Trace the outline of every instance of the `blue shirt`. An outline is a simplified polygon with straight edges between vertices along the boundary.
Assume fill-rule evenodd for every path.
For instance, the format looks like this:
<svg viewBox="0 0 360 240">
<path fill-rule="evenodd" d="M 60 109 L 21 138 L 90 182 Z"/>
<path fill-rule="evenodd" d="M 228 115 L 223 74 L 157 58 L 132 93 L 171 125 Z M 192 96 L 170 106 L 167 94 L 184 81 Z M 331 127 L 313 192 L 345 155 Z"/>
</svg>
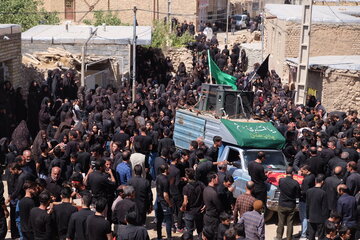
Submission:
<svg viewBox="0 0 360 240">
<path fill-rule="evenodd" d="M 119 179 L 119 184 L 122 185 L 127 184 L 127 182 L 131 179 L 132 173 L 131 169 L 130 164 L 126 163 L 128 162 L 123 161 L 116 167 L 116 171 Z"/>
</svg>

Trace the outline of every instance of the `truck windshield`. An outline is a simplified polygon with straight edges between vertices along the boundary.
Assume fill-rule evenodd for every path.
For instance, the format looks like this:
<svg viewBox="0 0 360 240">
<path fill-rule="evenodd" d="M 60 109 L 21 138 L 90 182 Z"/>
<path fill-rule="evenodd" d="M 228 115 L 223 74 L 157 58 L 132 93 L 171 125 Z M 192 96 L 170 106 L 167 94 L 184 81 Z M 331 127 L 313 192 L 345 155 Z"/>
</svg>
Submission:
<svg viewBox="0 0 360 240">
<path fill-rule="evenodd" d="M 265 160 L 263 163 L 265 170 L 274 170 L 285 171 L 286 169 L 286 165 L 284 157 L 282 153 L 280 152 L 264 151 L 266 156 L 265 155 Z M 244 151 L 243 154 L 245 162 L 246 167 L 247 169 L 247 166 L 250 161 L 254 161 L 257 157 L 257 155 L 258 151 Z"/>
</svg>

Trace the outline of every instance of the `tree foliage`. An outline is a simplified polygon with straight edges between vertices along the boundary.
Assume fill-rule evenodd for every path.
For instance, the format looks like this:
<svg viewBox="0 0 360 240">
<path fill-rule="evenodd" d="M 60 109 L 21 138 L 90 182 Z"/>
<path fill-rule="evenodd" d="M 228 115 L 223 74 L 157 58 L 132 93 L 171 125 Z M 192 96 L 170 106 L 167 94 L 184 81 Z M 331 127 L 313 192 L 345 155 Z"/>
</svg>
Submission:
<svg viewBox="0 0 360 240">
<path fill-rule="evenodd" d="M 152 40 L 151 48 L 152 47 L 156 48 L 177 47 L 181 47 L 185 46 L 190 42 L 194 41 L 194 37 L 190 34 L 186 32 L 180 37 L 177 36 L 175 32 L 170 32 L 169 29 L 170 28 L 169 24 L 166 24 L 162 21 L 155 21 L 153 25 Z"/>
<path fill-rule="evenodd" d="M 127 25 L 127 24 L 122 23 L 120 19 L 118 18 L 117 14 L 114 14 L 111 12 L 104 13 L 103 11 L 95 11 L 94 14 L 94 20 L 92 21 L 86 19 L 82 22 L 88 25 L 101 26 L 99 25 L 105 24 L 110 26 L 114 26 Z"/>
<path fill-rule="evenodd" d="M 57 24 L 61 21 L 58 16 L 58 13 L 54 12 L 51 13 L 46 11 L 43 7 L 43 3 L 38 0 L 0 0 L 0 24 L 18 24 L 22 26 L 22 31 L 26 31 L 30 28 L 39 24 Z"/>
</svg>

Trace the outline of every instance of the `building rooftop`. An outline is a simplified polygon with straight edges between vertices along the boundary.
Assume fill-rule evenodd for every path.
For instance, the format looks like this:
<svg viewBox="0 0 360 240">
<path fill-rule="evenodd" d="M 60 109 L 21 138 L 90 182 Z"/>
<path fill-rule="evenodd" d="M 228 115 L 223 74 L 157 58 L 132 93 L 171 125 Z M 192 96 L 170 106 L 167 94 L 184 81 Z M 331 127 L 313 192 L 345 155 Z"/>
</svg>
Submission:
<svg viewBox="0 0 360 240">
<path fill-rule="evenodd" d="M 21 33 L 21 26 L 16 24 L 0 24 L 0 35 L 5 35 L 10 34 Z"/>
<path fill-rule="evenodd" d="M 313 23 L 328 24 L 360 24 L 360 6 L 323 6 L 313 5 L 312 20 Z M 302 5 L 274 4 L 266 4 L 265 9 L 266 13 L 275 16 L 279 19 L 289 21 L 297 22 L 301 22 L 302 14 Z"/>
<path fill-rule="evenodd" d="M 312 68 L 329 68 L 341 70 L 351 70 L 360 71 L 360 55 L 341 55 L 339 56 L 324 56 L 310 57 L 309 60 L 309 67 Z M 298 58 L 287 58 L 286 61 L 290 64 L 297 65 L 298 63 Z"/>
<path fill-rule="evenodd" d="M 97 28 L 93 26 L 77 25 L 68 25 L 68 30 L 66 29 L 66 25 L 38 25 L 22 33 L 22 41 L 37 42 L 45 42 L 50 41 L 54 44 L 76 44 L 74 43 L 82 44 L 88 39 L 92 31 L 93 31 Z M 99 26 L 96 35 L 91 38 L 88 44 L 130 44 L 133 38 L 133 26 Z M 151 26 L 136 26 L 137 36 L 137 45 L 150 45 L 152 32 Z"/>
</svg>

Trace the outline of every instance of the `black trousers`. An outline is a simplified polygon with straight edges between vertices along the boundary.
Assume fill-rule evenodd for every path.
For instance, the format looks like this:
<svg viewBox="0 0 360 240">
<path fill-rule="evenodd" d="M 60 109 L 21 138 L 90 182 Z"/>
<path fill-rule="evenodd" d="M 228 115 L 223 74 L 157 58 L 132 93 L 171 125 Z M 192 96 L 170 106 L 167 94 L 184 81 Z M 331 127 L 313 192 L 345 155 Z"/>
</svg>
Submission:
<svg viewBox="0 0 360 240">
<path fill-rule="evenodd" d="M 318 233 L 318 235 L 319 239 L 323 239 L 325 235 L 324 223 L 314 223 L 308 222 L 308 226 L 309 238 L 307 239 L 311 240 L 315 240 L 316 233 Z"/>
<path fill-rule="evenodd" d="M 17 201 L 10 201 L 10 212 L 11 234 L 11 238 L 14 239 L 19 238 L 20 236 L 17 226 L 16 221 L 16 205 Z"/>
<path fill-rule="evenodd" d="M 3 212 L 1 212 L 0 215 L 0 240 L 4 240 L 6 236 L 7 232 L 7 224 L 5 216 Z M 3 209 L 0 210 L 3 211 Z"/>
<path fill-rule="evenodd" d="M 204 222 L 203 235 L 207 236 L 205 237 L 209 236 L 208 240 L 212 240 L 216 239 L 217 235 L 217 232 L 219 223 L 219 219 L 211 216 L 209 216 L 205 214 L 204 217 Z"/>
</svg>

